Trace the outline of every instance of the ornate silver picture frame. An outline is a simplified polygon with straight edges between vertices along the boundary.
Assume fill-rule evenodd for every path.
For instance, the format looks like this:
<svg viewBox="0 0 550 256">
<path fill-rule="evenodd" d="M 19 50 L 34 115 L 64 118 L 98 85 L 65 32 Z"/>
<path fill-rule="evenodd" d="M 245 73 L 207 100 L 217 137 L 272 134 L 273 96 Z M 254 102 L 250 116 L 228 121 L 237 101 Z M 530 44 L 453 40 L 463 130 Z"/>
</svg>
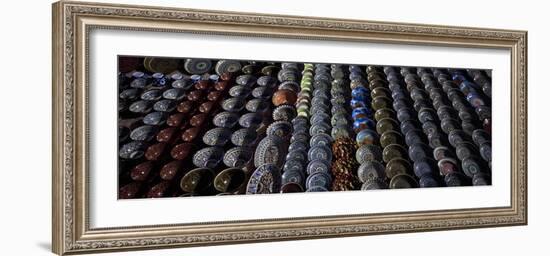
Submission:
<svg viewBox="0 0 550 256">
<path fill-rule="evenodd" d="M 52 250 L 59 255 L 67 254 L 191 246 L 203 246 L 234 243 L 243 243 L 410 232 L 506 226 L 527 224 L 527 31 L 459 27 L 290 16 L 266 14 L 229 12 L 62 1 L 53 4 L 53 107 L 53 139 L 52 143 L 53 157 L 53 207 Z M 384 44 L 410 46 L 453 47 L 506 50 L 510 52 L 509 88 L 499 88 L 510 91 L 510 99 L 500 99 L 510 104 L 510 132 L 506 137 L 510 140 L 509 163 L 501 163 L 510 168 L 509 205 L 484 207 L 431 210 L 413 210 L 357 214 L 263 218 L 259 219 L 215 221 L 108 227 L 92 227 L 93 210 L 90 174 L 90 122 L 90 73 L 90 33 L 97 30 L 154 32 L 161 38 L 164 34 L 186 33 L 198 36 L 211 35 L 305 40 Z M 143 200 L 143 206 L 147 208 L 147 200 Z"/>
</svg>

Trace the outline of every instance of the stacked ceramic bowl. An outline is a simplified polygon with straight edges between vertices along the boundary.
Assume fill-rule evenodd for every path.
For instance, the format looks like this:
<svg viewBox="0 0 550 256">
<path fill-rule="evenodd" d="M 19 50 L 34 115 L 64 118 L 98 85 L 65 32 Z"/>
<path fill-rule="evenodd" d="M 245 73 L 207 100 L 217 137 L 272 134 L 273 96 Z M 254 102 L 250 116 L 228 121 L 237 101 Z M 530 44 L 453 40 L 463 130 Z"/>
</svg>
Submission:
<svg viewBox="0 0 550 256">
<path fill-rule="evenodd" d="M 332 117 L 331 121 L 333 126 L 331 134 L 335 141 L 332 145 L 333 159 L 331 171 L 333 176 L 332 191 L 339 191 L 354 190 L 359 187 L 359 181 L 357 177 L 357 163 L 355 159 L 356 144 L 352 138 L 349 138 L 354 134 L 350 128 L 351 121 L 349 120 L 350 112 L 349 102 L 351 93 L 349 75 L 348 76 L 349 68 L 346 66 L 334 64 L 331 67 L 332 84 L 331 82 L 331 102 L 332 106 L 331 111 Z"/>
<path fill-rule="evenodd" d="M 460 161 L 461 168 L 464 174 L 470 178 L 473 185 L 483 185 L 490 184 L 491 180 L 490 174 L 490 157 L 491 153 L 490 144 L 486 144 L 490 139 L 490 123 L 482 123 L 473 107 L 472 103 L 477 106 L 485 106 L 485 102 L 481 100 L 480 95 L 471 96 L 468 98 L 459 87 L 461 83 L 464 91 L 472 89 L 465 88 L 463 81 L 467 81 L 465 73 L 458 70 L 451 70 L 451 73 L 445 70 L 437 70 L 433 72 L 436 74 L 444 92 L 446 93 L 448 101 L 450 101 L 456 115 L 460 121 L 455 118 L 451 118 L 445 122 L 446 130 L 449 142 L 455 149 L 456 156 Z M 477 147 L 482 145 L 486 145 L 484 149 Z M 486 121 L 491 119 L 483 119 Z M 488 113 L 491 113 L 489 108 Z"/>
<path fill-rule="evenodd" d="M 354 127 L 361 133 L 373 134 L 377 126 L 377 122 L 388 115 L 388 113 L 381 115 L 383 109 L 375 112 L 371 103 L 375 97 L 382 96 L 374 92 L 381 88 L 381 78 L 380 71 L 369 65 L 366 76 L 359 67 L 356 72 L 360 75 L 360 80 L 352 86 L 353 88 L 351 105 L 355 108 L 354 117 L 356 119 Z M 387 179 L 382 157 L 382 149 L 380 143 L 380 137 L 378 133 L 369 140 L 357 140 L 359 147 L 356 153 L 356 158 L 360 165 L 358 169 L 358 176 L 362 184 L 361 189 L 364 190 L 387 188 Z M 359 110 L 367 109 L 364 112 Z"/>
<path fill-rule="evenodd" d="M 223 159 L 223 164 L 227 167 L 220 171 L 216 170 L 216 175 L 213 181 L 214 188 L 222 194 L 241 193 L 246 183 L 247 171 L 253 155 L 254 147 L 257 142 L 258 135 L 257 130 L 262 125 L 264 113 L 269 109 L 264 99 L 269 98 L 273 89 L 266 86 L 258 86 L 256 75 L 249 73 L 245 73 L 237 76 L 235 80 L 236 85 L 229 90 L 229 97 L 222 102 L 223 112 L 218 113 L 214 118 L 213 122 L 216 127 L 207 132 L 207 134 L 213 131 L 224 131 L 226 140 L 224 146 L 226 150 Z M 257 89 L 260 88 L 261 93 L 252 93 Z M 235 103 L 236 107 L 224 105 L 227 104 L 231 105 Z M 247 67 L 255 67 L 252 63 Z"/>
<path fill-rule="evenodd" d="M 309 131 L 310 139 L 307 157 L 309 162 L 306 169 L 307 175 L 305 182 L 306 191 L 314 192 L 329 191 L 332 182 L 332 178 L 330 172 L 330 168 L 332 157 L 332 152 L 331 148 L 332 138 L 330 135 L 332 129 L 330 111 L 330 96 L 331 80 L 330 67 L 325 64 L 316 64 L 315 67 L 313 83 L 313 90 L 311 102 L 310 117 L 310 126 Z"/>
<path fill-rule="evenodd" d="M 414 173 L 419 179 L 419 183 L 420 187 L 437 187 L 443 182 L 439 175 L 442 168 L 438 167 L 444 167 L 438 159 L 434 159 L 434 150 L 443 146 L 446 144 L 446 138 L 439 128 L 439 118 L 430 99 L 427 89 L 431 87 L 425 88 L 419 76 L 420 74 L 425 80 L 428 76 L 428 70 L 419 68 L 416 73 L 414 69 L 408 68 L 402 70 L 410 97 L 414 102 L 413 106 L 417 115 L 416 130 L 411 131 L 411 136 L 409 142 L 409 156 L 414 163 Z M 453 158 L 447 158 L 442 161 L 450 162 Z"/>
<path fill-rule="evenodd" d="M 300 84 L 300 89 L 296 103 L 297 115 L 292 121 L 293 129 L 292 137 L 290 139 L 290 143 L 283 168 L 282 179 L 282 185 L 281 192 L 285 193 L 298 192 L 304 192 L 306 174 L 306 170 L 308 162 L 307 154 L 309 147 L 309 127 L 310 129 L 309 122 L 313 84 L 314 68 L 313 64 L 306 63 L 302 72 L 302 78 Z"/>
<path fill-rule="evenodd" d="M 254 163 L 256 169 L 248 182 L 246 193 L 251 194 L 274 193 L 280 192 L 282 179 L 281 172 L 285 159 L 293 129 L 291 121 L 297 116 L 295 104 L 297 99 L 297 94 L 300 89 L 299 81 L 301 76 L 300 71 L 300 66 L 296 63 L 281 63 L 281 69 L 277 75 L 278 81 L 280 82 L 272 98 L 272 103 L 274 108 L 272 115 L 273 122 L 267 128 L 266 133 L 266 137 L 261 140 L 255 152 Z"/>
<path fill-rule="evenodd" d="M 208 119 L 212 119 L 212 113 L 216 112 L 220 97 L 227 88 L 227 82 L 216 75 L 209 75 L 185 74 L 178 71 L 167 74 L 155 73 L 149 76 L 140 74 L 139 78 L 132 80 L 130 85 L 142 89 L 140 100 L 132 103 L 128 109 L 130 113 L 123 112 L 119 114 L 122 119 L 118 123 L 123 127 L 133 127 L 136 119 L 123 119 L 129 116 L 139 115 L 143 118 L 138 118 L 144 125 L 133 129 L 129 136 L 144 144 L 142 154 L 138 154 L 140 147 L 135 147 L 128 151 L 128 144 L 122 144 L 120 157 L 124 159 L 128 156 L 137 163 L 128 172 L 133 182 L 122 187 L 119 194 L 120 198 L 148 196 L 146 197 L 155 197 L 172 196 L 179 193 L 176 180 L 182 176 L 182 166 L 191 161 L 190 157 L 196 149 L 194 145 L 201 129 L 206 125 Z M 120 93 L 126 96 L 128 91 Z"/>
<path fill-rule="evenodd" d="M 440 87 L 432 73 L 427 69 L 418 68 L 416 74 L 409 75 L 412 79 L 408 82 L 415 85 L 410 85 L 411 91 L 410 95 L 413 99 L 422 103 L 419 107 L 418 118 L 422 124 L 422 129 L 427 138 L 427 147 L 414 148 L 410 149 L 410 154 L 420 154 L 420 157 L 428 157 L 424 154 L 427 154 L 436 162 L 439 176 L 437 180 L 439 184 L 443 183 L 448 186 L 458 186 L 467 183 L 467 179 L 460 170 L 453 146 L 449 144 L 446 135 L 454 122 L 454 110 L 449 106 L 444 92 Z M 432 152 L 427 153 L 423 151 L 428 149 Z M 417 81 L 419 76 L 422 82 Z"/>
<path fill-rule="evenodd" d="M 418 127 L 414 110 L 411 106 L 411 102 L 403 82 L 403 78 L 399 68 L 393 67 L 384 67 L 384 72 L 386 76 L 387 85 L 391 92 L 392 104 L 393 111 L 387 111 L 396 114 L 392 117 L 385 117 L 378 121 L 377 128 L 386 119 L 392 126 L 398 122 L 399 127 L 391 129 L 384 137 L 383 144 L 384 148 L 383 157 L 386 164 L 386 174 L 390 180 L 389 185 L 390 188 L 409 188 L 418 186 L 418 182 L 414 176 L 413 168 L 407 152 L 406 146 L 413 143 L 412 138 L 416 138 Z M 385 142 L 387 136 L 392 138 Z"/>
</svg>

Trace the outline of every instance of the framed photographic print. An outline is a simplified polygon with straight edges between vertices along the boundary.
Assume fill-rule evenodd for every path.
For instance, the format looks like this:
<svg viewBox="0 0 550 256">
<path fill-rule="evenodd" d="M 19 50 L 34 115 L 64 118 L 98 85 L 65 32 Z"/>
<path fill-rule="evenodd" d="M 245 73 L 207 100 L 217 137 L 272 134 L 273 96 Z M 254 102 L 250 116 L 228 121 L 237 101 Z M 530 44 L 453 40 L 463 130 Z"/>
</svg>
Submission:
<svg viewBox="0 0 550 256">
<path fill-rule="evenodd" d="M 527 224 L 527 32 L 519 31 L 246 13 L 62 1 L 53 4 L 53 252 L 60 254 L 191 246 L 405 232 L 442 230 Z"/>
</svg>

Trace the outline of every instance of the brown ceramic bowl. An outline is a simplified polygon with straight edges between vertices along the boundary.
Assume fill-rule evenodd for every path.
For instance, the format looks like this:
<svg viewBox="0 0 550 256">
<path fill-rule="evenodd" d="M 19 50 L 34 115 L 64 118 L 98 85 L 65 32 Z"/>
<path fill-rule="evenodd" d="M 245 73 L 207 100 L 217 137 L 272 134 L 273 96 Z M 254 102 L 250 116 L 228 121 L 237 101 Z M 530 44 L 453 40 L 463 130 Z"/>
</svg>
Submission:
<svg viewBox="0 0 550 256">
<path fill-rule="evenodd" d="M 278 90 L 273 94 L 272 101 L 275 106 L 279 106 L 284 104 L 293 105 L 294 105 L 297 99 L 297 97 L 296 93 L 291 90 L 285 89 L 281 89 L 283 90 Z"/>
<path fill-rule="evenodd" d="M 153 162 L 149 161 L 148 161 L 141 163 L 132 168 L 130 172 L 130 177 L 135 181 L 145 181 L 149 175 L 153 167 Z"/>
<path fill-rule="evenodd" d="M 182 166 L 182 162 L 177 160 L 175 160 L 166 164 L 162 167 L 160 171 L 160 175 L 161 179 L 166 180 L 172 180 L 176 175 L 181 168 Z"/>
<path fill-rule="evenodd" d="M 179 160 L 184 160 L 190 153 L 192 151 L 193 145 L 192 143 L 182 143 L 173 147 L 170 153 L 173 158 Z"/>
<path fill-rule="evenodd" d="M 154 161 L 159 159 L 159 158 L 163 153 L 165 149 L 167 143 L 159 142 L 148 147 L 145 153 L 145 157 L 147 160 Z"/>
</svg>

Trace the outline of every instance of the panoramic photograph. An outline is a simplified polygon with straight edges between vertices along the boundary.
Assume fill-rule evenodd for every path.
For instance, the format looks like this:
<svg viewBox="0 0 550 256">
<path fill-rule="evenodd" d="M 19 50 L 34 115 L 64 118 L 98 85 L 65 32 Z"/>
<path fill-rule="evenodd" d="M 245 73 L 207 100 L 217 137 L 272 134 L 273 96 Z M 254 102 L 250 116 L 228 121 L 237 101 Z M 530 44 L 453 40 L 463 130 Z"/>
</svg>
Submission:
<svg viewBox="0 0 550 256">
<path fill-rule="evenodd" d="M 409 67 L 334 63 L 280 62 L 276 61 L 156 57 L 148 56 L 118 56 L 118 199 L 314 192 L 359 191 L 413 188 L 476 186 L 491 185 L 491 70 L 460 68 Z"/>
</svg>

